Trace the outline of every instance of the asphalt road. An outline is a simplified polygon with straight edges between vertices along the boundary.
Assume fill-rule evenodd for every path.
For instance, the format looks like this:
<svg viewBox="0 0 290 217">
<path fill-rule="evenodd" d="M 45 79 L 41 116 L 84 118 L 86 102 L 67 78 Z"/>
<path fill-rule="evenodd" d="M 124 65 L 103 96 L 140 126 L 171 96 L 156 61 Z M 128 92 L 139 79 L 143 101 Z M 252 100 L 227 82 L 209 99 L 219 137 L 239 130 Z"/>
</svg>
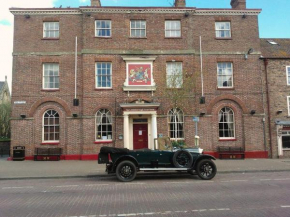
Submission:
<svg viewBox="0 0 290 217">
<path fill-rule="evenodd" d="M 260 217 L 258 216 L 272 217 L 277 216 L 290 217 L 290 172 L 273 172 L 271 173 L 252 173 L 218 174 L 212 181 L 202 181 L 198 177 L 185 174 L 169 175 L 139 175 L 132 183 L 121 183 L 113 176 L 105 178 L 59 179 L 41 179 L 0 181 L 0 217 L 49 216 L 93 216 L 97 217 L 124 216 L 190 216 L 208 216 L 212 217 L 225 216 L 239 216 L 244 217 L 249 216 Z"/>
</svg>

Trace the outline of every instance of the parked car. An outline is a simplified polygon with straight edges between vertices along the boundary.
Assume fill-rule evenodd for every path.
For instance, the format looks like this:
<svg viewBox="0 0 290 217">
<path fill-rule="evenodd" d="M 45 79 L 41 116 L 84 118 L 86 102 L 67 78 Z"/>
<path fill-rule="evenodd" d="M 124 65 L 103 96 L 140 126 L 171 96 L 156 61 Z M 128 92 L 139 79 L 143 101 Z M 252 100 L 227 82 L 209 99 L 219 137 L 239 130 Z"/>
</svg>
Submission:
<svg viewBox="0 0 290 217">
<path fill-rule="evenodd" d="M 121 181 L 126 182 L 134 180 L 138 171 L 186 171 L 193 175 L 198 175 L 201 179 L 205 180 L 209 180 L 213 178 L 216 174 L 217 170 L 215 163 L 212 161 L 216 159 L 213 156 L 202 154 L 202 149 L 196 148 L 175 149 L 169 150 L 152 150 L 148 149 L 130 150 L 124 148 L 102 147 L 99 154 L 98 163 L 101 164 L 106 164 L 106 170 L 108 174 L 112 173 L 116 173 L 117 178 Z"/>
</svg>

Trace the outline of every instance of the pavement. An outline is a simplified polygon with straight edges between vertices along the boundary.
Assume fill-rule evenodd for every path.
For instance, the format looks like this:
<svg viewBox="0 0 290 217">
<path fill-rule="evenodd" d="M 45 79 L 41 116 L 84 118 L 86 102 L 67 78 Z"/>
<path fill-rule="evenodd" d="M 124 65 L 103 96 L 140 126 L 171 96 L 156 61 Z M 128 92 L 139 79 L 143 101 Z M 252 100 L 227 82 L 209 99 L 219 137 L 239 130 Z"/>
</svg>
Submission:
<svg viewBox="0 0 290 217">
<path fill-rule="evenodd" d="M 99 165 L 97 161 L 27 161 L 7 161 L 6 158 L 0 158 L 0 180 L 31 179 L 63 178 L 94 177 L 105 177 L 109 176 L 105 171 L 105 165 Z M 290 171 L 290 159 L 247 159 L 243 160 L 216 160 L 215 162 L 217 166 L 218 173 L 244 173 L 267 172 L 275 172 Z"/>
</svg>

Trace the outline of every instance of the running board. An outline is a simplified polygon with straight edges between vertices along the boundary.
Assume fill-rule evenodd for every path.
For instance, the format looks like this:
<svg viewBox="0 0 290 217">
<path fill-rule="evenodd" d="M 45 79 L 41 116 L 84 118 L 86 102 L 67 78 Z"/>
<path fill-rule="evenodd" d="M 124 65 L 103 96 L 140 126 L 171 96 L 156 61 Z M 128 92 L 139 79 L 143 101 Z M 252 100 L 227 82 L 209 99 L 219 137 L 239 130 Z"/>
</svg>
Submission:
<svg viewBox="0 0 290 217">
<path fill-rule="evenodd" d="M 185 171 L 190 170 L 190 168 L 139 168 L 140 171 Z"/>
</svg>

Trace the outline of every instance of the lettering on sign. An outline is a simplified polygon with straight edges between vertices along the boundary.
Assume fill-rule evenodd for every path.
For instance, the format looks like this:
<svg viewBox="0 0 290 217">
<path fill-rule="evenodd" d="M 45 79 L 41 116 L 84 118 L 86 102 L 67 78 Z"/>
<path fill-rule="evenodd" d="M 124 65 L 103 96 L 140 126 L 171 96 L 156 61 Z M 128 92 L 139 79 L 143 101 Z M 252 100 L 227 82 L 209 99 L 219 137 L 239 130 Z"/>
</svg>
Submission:
<svg viewBox="0 0 290 217">
<path fill-rule="evenodd" d="M 14 104 L 19 104 L 17 105 L 22 104 L 26 104 L 26 101 L 14 101 Z"/>
<path fill-rule="evenodd" d="M 154 109 L 125 109 L 125 111 L 157 111 Z"/>
</svg>

